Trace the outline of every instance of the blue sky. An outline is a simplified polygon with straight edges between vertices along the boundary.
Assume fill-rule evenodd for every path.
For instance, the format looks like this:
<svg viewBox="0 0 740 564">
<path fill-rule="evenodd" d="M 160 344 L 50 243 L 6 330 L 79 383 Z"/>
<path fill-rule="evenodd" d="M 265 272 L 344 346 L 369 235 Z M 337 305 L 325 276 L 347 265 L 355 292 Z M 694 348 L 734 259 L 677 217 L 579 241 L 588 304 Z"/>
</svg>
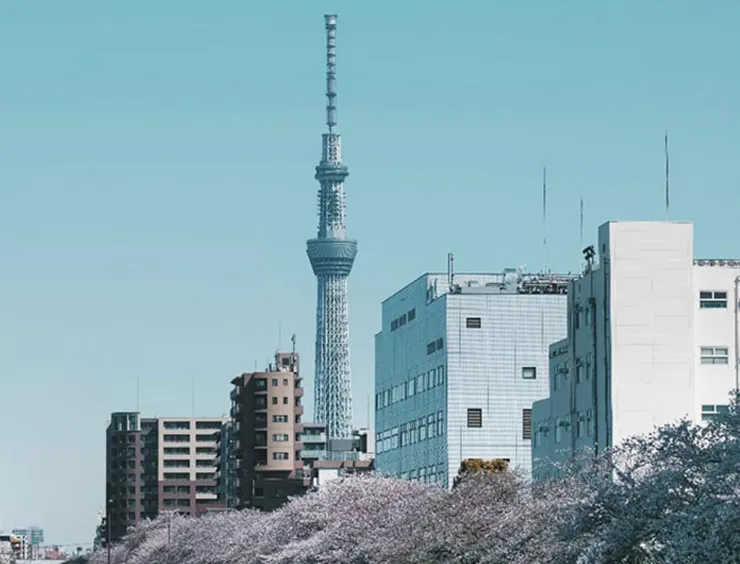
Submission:
<svg viewBox="0 0 740 564">
<path fill-rule="evenodd" d="M 0 528 L 37 524 L 46 528 L 48 541 L 67 544 L 90 542 L 104 495 L 104 432 L 109 412 L 136 408 L 136 377 L 141 381 L 141 411 L 148 416 L 191 414 L 191 383 L 195 381 L 197 414 L 220 415 L 227 411 L 230 378 L 260 365 L 295 332 L 309 386 L 313 371 L 315 282 L 305 254 L 305 240 L 315 233 L 317 184 L 313 178 L 324 124 L 324 12 L 338 11 L 338 115 L 350 177 L 347 182 L 349 232 L 361 245 L 349 288 L 356 423 L 364 424 L 373 384 L 373 334 L 379 329 L 380 301 L 425 271 L 446 269 L 446 252 L 454 251 L 458 270 L 499 270 L 508 266 L 541 267 L 541 166 L 549 166 L 549 264 L 560 271 L 576 270 L 580 262 L 578 200 L 584 196 L 586 241 L 594 239 L 597 225 L 609 219 L 663 219 L 663 131 L 671 135 L 672 218 L 695 220 L 699 255 L 739 256 L 736 239 L 740 176 L 737 168 L 740 86 L 737 69 L 739 3 L 730 1 L 474 2 L 435 7 L 428 2 L 203 2 L 170 0 L 112 3 L 68 1 L 0 3 L 0 408 Z"/>
</svg>

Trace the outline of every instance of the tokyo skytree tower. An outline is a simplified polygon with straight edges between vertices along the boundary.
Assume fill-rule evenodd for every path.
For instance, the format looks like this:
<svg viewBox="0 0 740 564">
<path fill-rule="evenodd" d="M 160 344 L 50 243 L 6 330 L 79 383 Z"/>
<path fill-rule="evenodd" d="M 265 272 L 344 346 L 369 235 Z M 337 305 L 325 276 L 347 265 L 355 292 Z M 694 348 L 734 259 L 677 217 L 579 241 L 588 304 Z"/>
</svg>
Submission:
<svg viewBox="0 0 740 564">
<path fill-rule="evenodd" d="M 317 283 L 315 374 L 315 421 L 326 424 L 328 439 L 350 438 L 352 433 L 352 403 L 349 342 L 347 281 L 357 252 L 357 242 L 347 238 L 344 181 L 349 175 L 347 167 L 342 163 L 341 138 L 336 131 L 336 39 L 337 15 L 325 15 L 327 39 L 327 120 L 328 132 L 322 135 L 322 156 L 315 175 L 320 184 L 318 196 L 318 232 L 316 238 L 307 241 L 307 252 Z"/>
</svg>

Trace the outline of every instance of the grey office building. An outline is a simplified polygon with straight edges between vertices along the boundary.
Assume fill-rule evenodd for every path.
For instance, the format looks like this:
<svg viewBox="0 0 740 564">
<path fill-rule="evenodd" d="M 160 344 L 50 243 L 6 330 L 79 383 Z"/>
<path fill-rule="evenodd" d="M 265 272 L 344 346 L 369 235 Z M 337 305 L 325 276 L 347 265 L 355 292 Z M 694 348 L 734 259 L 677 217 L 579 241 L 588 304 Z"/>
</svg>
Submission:
<svg viewBox="0 0 740 564">
<path fill-rule="evenodd" d="M 526 274 L 513 268 L 498 274 L 425 274 L 385 300 L 382 305 L 382 331 L 375 336 L 375 377 L 376 469 L 381 472 L 450 487 L 462 460 L 468 458 L 502 458 L 529 474 L 531 470 L 531 408 L 534 401 L 548 397 L 548 346 L 566 335 L 567 284 L 574 276 L 553 274 Z"/>
</svg>

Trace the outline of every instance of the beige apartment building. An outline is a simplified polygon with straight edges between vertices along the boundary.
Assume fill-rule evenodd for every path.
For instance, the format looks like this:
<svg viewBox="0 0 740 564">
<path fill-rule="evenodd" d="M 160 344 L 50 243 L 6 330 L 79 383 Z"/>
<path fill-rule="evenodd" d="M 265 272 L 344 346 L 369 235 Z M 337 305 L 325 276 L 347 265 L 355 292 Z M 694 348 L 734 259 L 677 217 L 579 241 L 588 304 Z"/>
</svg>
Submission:
<svg viewBox="0 0 740 564">
<path fill-rule="evenodd" d="M 110 523 L 110 536 L 113 543 L 124 536 L 128 528 L 147 518 L 153 518 L 161 511 L 176 511 L 183 514 L 196 515 L 219 506 L 216 488 L 217 441 L 222 427 L 229 418 L 142 418 L 138 412 L 118 412 L 112 414 L 106 433 L 106 518 Z"/>
</svg>

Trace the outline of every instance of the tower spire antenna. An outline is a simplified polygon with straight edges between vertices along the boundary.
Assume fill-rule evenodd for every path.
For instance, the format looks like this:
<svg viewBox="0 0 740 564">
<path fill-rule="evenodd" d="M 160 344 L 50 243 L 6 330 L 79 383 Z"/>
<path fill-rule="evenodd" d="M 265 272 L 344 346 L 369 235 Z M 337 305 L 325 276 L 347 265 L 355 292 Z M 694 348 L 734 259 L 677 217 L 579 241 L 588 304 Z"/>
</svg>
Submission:
<svg viewBox="0 0 740 564">
<path fill-rule="evenodd" d="M 327 104 L 326 108 L 327 116 L 327 124 L 329 133 L 334 133 L 334 129 L 337 124 L 336 111 L 336 43 L 337 15 L 333 14 L 325 15 L 325 23 L 327 39 L 326 50 L 326 83 L 327 81 L 326 90 Z"/>
<path fill-rule="evenodd" d="M 352 437 L 352 406 L 347 283 L 357 252 L 357 242 L 346 236 L 346 208 L 344 182 L 349 175 L 348 169 L 342 160 L 341 136 L 336 131 L 336 39 L 337 15 L 325 15 L 327 58 L 327 132 L 322 134 L 322 155 L 314 177 L 320 184 L 318 196 L 318 228 L 316 237 L 307 241 L 307 254 L 317 281 L 316 336 L 314 385 L 315 421 L 326 424 L 328 439 L 343 439 Z"/>
</svg>

